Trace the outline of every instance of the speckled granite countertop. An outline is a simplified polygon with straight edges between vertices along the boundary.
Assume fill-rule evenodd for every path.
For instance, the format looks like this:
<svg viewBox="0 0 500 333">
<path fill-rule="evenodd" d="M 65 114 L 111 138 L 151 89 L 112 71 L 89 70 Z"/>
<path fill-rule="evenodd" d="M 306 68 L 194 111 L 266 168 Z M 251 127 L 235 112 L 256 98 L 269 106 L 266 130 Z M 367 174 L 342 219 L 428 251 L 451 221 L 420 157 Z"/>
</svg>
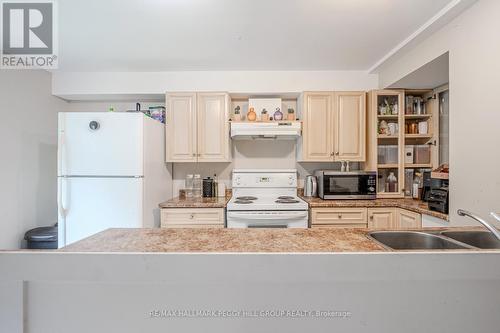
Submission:
<svg viewBox="0 0 500 333">
<path fill-rule="evenodd" d="M 177 197 L 161 203 L 159 205 L 160 208 L 225 208 L 228 201 L 230 200 L 231 196 L 226 196 L 227 197 L 193 198 L 183 198 Z"/>
<path fill-rule="evenodd" d="M 272 253 L 295 252 L 371 252 L 390 251 L 367 237 L 367 230 L 343 228 L 335 229 L 200 229 L 184 228 L 186 229 L 109 229 L 59 250 L 63 252 L 201 252 L 268 252 Z"/>
<path fill-rule="evenodd" d="M 364 200 L 323 200 L 317 197 L 300 197 L 308 203 L 310 208 L 330 207 L 369 207 L 367 208 L 376 207 L 393 207 L 405 209 L 419 213 L 428 215 L 442 219 L 447 220 L 449 219 L 448 215 L 438 212 L 430 210 L 426 202 L 409 198 L 395 199 L 386 199 Z"/>
</svg>

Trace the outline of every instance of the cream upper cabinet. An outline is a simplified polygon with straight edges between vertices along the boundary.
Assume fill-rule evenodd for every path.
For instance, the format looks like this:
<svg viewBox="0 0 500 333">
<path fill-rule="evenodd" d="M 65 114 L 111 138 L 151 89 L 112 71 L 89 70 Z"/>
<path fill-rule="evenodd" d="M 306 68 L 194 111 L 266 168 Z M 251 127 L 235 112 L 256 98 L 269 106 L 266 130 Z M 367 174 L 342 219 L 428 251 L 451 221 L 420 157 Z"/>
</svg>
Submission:
<svg viewBox="0 0 500 333">
<path fill-rule="evenodd" d="M 198 162 L 223 162 L 229 160 L 229 151 L 230 147 L 229 138 L 229 98 L 227 94 L 221 93 L 199 93 L 197 96 L 198 131 L 197 150 Z"/>
<path fill-rule="evenodd" d="M 297 152 L 298 161 L 330 162 L 335 161 L 366 161 L 365 147 L 366 135 L 366 100 L 365 92 L 305 92 L 301 97 L 299 104 L 302 109 L 300 113 L 303 124 L 302 137 L 299 142 Z"/>
<path fill-rule="evenodd" d="M 368 228 L 375 229 L 397 229 L 397 223 L 396 208 L 368 208 Z"/>
<path fill-rule="evenodd" d="M 169 93 L 166 97 L 166 158 L 168 162 L 195 162 L 197 157 L 197 143 L 196 126 L 197 122 L 196 101 L 196 93 Z"/>
<path fill-rule="evenodd" d="M 366 161 L 365 145 L 366 135 L 366 92 L 335 92 L 334 95 L 335 131 L 334 135 L 335 155 L 335 160 L 358 161 Z"/>
<path fill-rule="evenodd" d="M 229 162 L 230 158 L 229 115 L 229 95 L 225 93 L 166 93 L 166 111 L 167 115 L 166 128 L 166 162 Z"/>
<path fill-rule="evenodd" d="M 304 161 L 325 161 L 329 162 L 333 161 L 333 106 L 332 104 L 333 94 L 329 92 L 311 92 L 309 93 L 304 93 L 303 100 L 303 111 L 302 118 L 303 122 L 302 145 L 302 155 L 298 159 Z"/>
</svg>

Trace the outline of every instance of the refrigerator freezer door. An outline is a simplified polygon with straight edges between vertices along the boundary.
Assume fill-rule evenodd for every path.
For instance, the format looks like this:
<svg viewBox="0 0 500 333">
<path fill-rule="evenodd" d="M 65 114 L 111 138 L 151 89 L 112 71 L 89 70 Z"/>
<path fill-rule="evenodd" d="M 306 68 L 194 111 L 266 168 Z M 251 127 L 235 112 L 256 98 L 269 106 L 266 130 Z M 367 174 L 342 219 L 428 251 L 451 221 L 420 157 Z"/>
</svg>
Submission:
<svg viewBox="0 0 500 333">
<path fill-rule="evenodd" d="M 59 128 L 58 175 L 88 175 L 111 176 L 132 176 L 143 175 L 143 115 L 138 113 L 88 112 L 59 113 Z"/>
<path fill-rule="evenodd" d="M 60 207 L 58 220 L 59 232 L 59 247 L 67 245 L 109 228 L 142 228 L 143 192 L 143 178 L 86 178 L 82 177 L 70 178 L 58 177 L 59 189 L 58 203 Z"/>
</svg>

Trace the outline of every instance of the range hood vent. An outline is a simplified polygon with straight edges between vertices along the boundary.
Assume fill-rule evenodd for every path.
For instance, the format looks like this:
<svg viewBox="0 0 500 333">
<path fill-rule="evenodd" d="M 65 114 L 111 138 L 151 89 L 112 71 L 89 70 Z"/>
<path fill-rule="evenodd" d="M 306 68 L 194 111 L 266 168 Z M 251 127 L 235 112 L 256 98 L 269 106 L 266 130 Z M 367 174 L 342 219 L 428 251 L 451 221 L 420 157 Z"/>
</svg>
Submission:
<svg viewBox="0 0 500 333">
<path fill-rule="evenodd" d="M 280 122 L 231 122 L 231 138 L 235 140 L 271 140 L 275 139 L 280 140 L 294 140 L 301 136 L 301 122 L 293 121 L 282 121 Z"/>
</svg>

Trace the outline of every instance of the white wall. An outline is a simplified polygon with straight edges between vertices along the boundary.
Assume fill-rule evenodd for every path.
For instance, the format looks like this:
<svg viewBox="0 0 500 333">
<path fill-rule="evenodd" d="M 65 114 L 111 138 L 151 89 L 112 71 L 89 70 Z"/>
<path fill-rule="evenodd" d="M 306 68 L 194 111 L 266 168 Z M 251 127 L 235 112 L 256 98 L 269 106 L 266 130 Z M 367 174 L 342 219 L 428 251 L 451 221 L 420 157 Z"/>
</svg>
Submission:
<svg viewBox="0 0 500 333">
<path fill-rule="evenodd" d="M 220 91 L 250 93 L 267 93 L 300 92 L 306 90 L 368 90 L 378 87 L 378 76 L 364 71 L 216 71 L 180 71 L 178 72 L 120 72 L 116 73 L 104 72 L 54 72 L 52 82 L 53 94 L 68 99 L 96 98 L 105 95 L 112 96 L 146 94 L 163 94 L 167 91 Z"/>
<path fill-rule="evenodd" d="M 38 226 L 54 225 L 57 221 L 56 184 L 57 140 L 57 112 L 62 111 L 67 103 L 51 95 L 51 74 L 44 71 L 14 70 L 5 70 L 0 72 L 0 149 L 1 153 L 0 172 L 1 177 L 0 202 L 0 249 L 15 249 L 21 246 L 24 233 L 29 229 Z"/>
<path fill-rule="evenodd" d="M 452 22 L 412 50 L 384 66 L 379 74 L 381 88 L 389 85 L 445 52 L 449 51 L 450 63 L 449 69 L 450 81 L 450 154 L 451 224 L 456 226 L 474 223 L 455 214 L 458 208 L 468 209 L 487 218 L 490 211 L 500 211 L 500 176 L 497 172 L 500 168 L 499 146 L 500 142 L 500 107 L 498 91 L 500 87 L 500 19 L 500 0 L 480 0 Z"/>
</svg>

